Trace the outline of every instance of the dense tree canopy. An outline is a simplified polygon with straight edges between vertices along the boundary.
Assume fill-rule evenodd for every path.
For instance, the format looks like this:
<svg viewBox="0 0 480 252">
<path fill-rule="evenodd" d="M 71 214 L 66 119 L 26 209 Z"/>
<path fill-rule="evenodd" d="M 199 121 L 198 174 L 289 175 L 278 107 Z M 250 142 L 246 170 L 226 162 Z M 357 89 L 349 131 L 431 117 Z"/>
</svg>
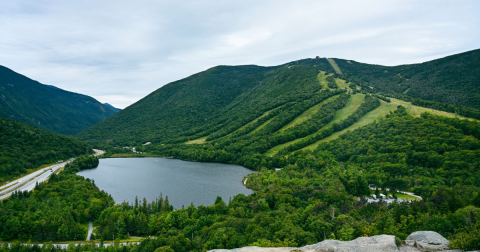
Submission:
<svg viewBox="0 0 480 252">
<path fill-rule="evenodd" d="M 27 169 L 37 168 L 44 164 L 55 163 L 59 160 L 66 160 L 84 154 L 92 152 L 91 147 L 84 143 L 72 138 L 59 135 L 24 124 L 11 119 L 0 118 L 0 182 L 9 180 L 11 178 L 25 173 Z"/>
</svg>

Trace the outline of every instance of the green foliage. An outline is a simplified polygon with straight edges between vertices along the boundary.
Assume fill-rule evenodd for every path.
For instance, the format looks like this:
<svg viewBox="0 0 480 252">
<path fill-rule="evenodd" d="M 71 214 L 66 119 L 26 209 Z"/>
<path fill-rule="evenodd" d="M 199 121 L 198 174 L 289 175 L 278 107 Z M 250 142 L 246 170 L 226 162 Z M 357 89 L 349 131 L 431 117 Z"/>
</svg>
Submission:
<svg viewBox="0 0 480 252">
<path fill-rule="evenodd" d="M 56 163 L 59 160 L 66 160 L 72 157 L 92 152 L 91 147 L 88 145 L 70 137 L 61 136 L 32 126 L 21 123 L 11 119 L 0 118 L 0 182 L 9 180 L 13 177 L 26 173 L 26 169 L 37 168 L 44 164 Z"/>
<path fill-rule="evenodd" d="M 334 89 L 338 89 L 338 85 L 337 85 L 333 76 L 328 76 L 326 79 L 326 81 L 329 83 L 327 84 L 329 88 Z"/>
<path fill-rule="evenodd" d="M 480 173 L 477 172 L 479 164 L 480 148 L 480 141 L 473 136 L 464 134 L 463 130 L 476 135 L 480 126 L 479 122 L 471 122 L 428 115 L 418 118 L 411 117 L 406 113 L 404 108 L 400 107 L 395 113 L 391 114 L 388 118 L 343 135 L 335 141 L 324 143 L 319 146 L 313 155 L 333 155 L 335 160 L 358 165 L 368 172 L 368 181 L 374 184 L 388 186 L 396 190 L 405 190 L 412 187 L 421 195 L 430 197 L 429 188 L 434 185 L 471 185 L 480 186 Z M 452 125 L 457 125 L 458 129 Z"/>
<path fill-rule="evenodd" d="M 480 70 L 478 67 L 480 60 L 480 51 L 479 49 L 462 53 L 431 61 L 419 64 L 403 65 L 391 67 L 378 65 L 373 65 L 339 59 L 335 59 L 335 61 L 343 72 L 343 77 L 352 82 L 362 86 L 362 90 L 370 90 L 374 92 L 380 92 L 394 97 L 407 96 L 433 102 L 455 105 L 467 106 L 476 109 L 480 109 L 480 94 L 477 80 L 480 79 Z"/>
<path fill-rule="evenodd" d="M 322 88 L 316 78 L 321 66 L 318 61 L 313 67 L 314 60 L 305 60 L 294 65 L 270 67 L 248 66 L 218 66 L 164 86 L 133 105 L 123 110 L 112 117 L 79 134 L 79 139 L 95 142 L 107 142 L 113 140 L 113 144 L 138 144 L 147 142 L 176 143 L 185 142 L 189 139 L 194 139 L 209 135 L 217 131 L 209 140 L 224 136 L 238 129 L 266 112 L 288 103 L 298 103 L 309 98 Z"/>
<path fill-rule="evenodd" d="M 72 136 L 89 127 L 114 114 L 115 111 L 91 97 L 67 91 L 39 83 L 15 72 L 5 67 L 0 66 L 0 89 L 2 90 L 0 100 L 0 117 L 9 118 L 60 134 Z"/>
<path fill-rule="evenodd" d="M 85 169 L 92 169 L 98 167 L 99 162 L 98 158 L 92 155 L 85 155 L 77 158 L 72 162 L 70 163 L 65 166 L 65 170 L 75 173 Z"/>
<path fill-rule="evenodd" d="M 74 174 L 72 170 L 66 169 L 57 175 L 53 173 L 48 182 L 37 185 L 33 192 L 16 192 L 9 198 L 0 202 L 0 236 L 2 240 L 41 241 L 58 241 L 85 240 L 87 231 L 83 223 L 87 223 L 90 217 L 94 220 L 98 218 L 103 209 L 113 205 L 113 199 L 108 195 L 93 185 L 88 179 L 86 180 L 80 176 Z"/>
</svg>

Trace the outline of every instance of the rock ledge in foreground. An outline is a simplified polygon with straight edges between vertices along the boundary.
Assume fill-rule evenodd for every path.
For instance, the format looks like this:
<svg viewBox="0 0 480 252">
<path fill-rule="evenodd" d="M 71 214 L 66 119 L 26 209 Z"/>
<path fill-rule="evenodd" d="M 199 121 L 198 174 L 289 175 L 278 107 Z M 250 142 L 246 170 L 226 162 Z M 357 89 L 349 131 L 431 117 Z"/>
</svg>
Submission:
<svg viewBox="0 0 480 252">
<path fill-rule="evenodd" d="M 209 252 L 224 252 L 228 251 L 235 252 L 302 252 L 397 252 L 399 251 L 395 242 L 395 236 L 389 235 L 378 235 L 380 236 L 364 237 L 360 237 L 351 241 L 347 241 L 327 240 L 319 243 L 298 248 L 288 248 L 284 247 L 278 248 L 249 247 L 240 248 L 231 250 L 217 249 L 219 250 L 212 250 Z"/>
<path fill-rule="evenodd" d="M 405 241 L 407 245 L 413 246 L 416 245 L 420 250 L 425 251 L 433 251 L 446 250 L 450 248 L 448 246 L 450 242 L 438 233 L 433 231 L 418 231 L 414 232 L 407 237 Z"/>
</svg>

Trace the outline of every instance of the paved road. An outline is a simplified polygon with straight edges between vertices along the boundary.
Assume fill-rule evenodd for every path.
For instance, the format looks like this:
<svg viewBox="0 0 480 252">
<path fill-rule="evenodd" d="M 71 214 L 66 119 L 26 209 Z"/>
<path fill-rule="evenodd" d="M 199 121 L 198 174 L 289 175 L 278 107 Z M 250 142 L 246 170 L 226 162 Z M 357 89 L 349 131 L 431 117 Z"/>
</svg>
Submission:
<svg viewBox="0 0 480 252">
<path fill-rule="evenodd" d="M 47 167 L 39 170 L 35 172 L 13 181 L 5 185 L 0 187 L 0 200 L 4 199 L 8 197 L 15 191 L 30 191 L 34 189 L 36 183 L 40 183 L 46 181 L 51 175 L 53 173 L 67 164 L 74 161 L 76 159 L 70 159 L 70 160 Z M 94 156 L 98 156 L 104 154 L 105 152 L 101 150 L 94 149 L 95 153 Z"/>
</svg>

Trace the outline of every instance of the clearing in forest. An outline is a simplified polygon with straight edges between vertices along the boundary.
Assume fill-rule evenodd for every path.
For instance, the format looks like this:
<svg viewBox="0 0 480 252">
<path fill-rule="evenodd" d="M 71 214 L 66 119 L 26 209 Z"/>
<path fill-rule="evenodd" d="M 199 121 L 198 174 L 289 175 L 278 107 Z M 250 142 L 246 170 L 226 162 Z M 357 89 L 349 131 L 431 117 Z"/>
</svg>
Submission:
<svg viewBox="0 0 480 252">
<path fill-rule="evenodd" d="M 255 133 L 264 127 L 272 121 L 276 116 L 272 117 L 272 118 L 268 120 L 264 123 L 260 125 L 255 129 L 248 134 L 250 134 Z"/>
<path fill-rule="evenodd" d="M 206 143 L 206 140 L 208 136 L 207 136 L 193 140 L 188 141 L 184 144 L 202 144 Z"/>
<path fill-rule="evenodd" d="M 331 122 L 330 122 L 311 135 L 315 134 L 322 129 L 328 126 L 331 126 L 333 123 L 338 122 L 345 119 L 349 116 L 354 113 L 363 102 L 365 98 L 365 94 L 353 94 L 347 102 L 344 108 L 341 109 L 335 112 L 335 115 Z M 267 151 L 265 155 L 270 156 L 274 155 L 279 151 L 284 148 L 301 140 L 305 138 L 299 138 L 289 142 L 275 146 Z"/>
<path fill-rule="evenodd" d="M 333 59 L 329 58 L 327 58 L 328 61 L 334 69 L 337 74 L 343 75 L 342 71 L 341 70 L 337 64 Z"/>
<path fill-rule="evenodd" d="M 330 136 L 325 138 L 302 149 L 303 150 L 313 150 L 322 142 L 333 140 L 337 138 L 348 131 L 352 131 L 360 127 L 364 126 L 382 118 L 389 113 L 397 109 L 398 106 L 400 105 L 406 108 L 408 113 L 415 117 L 419 117 L 426 112 L 431 114 L 453 118 L 465 119 L 472 120 L 476 120 L 474 119 L 468 118 L 456 115 L 456 114 L 413 105 L 409 102 L 404 101 L 393 98 L 388 98 L 392 101 L 389 103 L 382 101 L 380 106 L 374 110 L 368 113 L 352 125 L 345 129 L 334 133 Z"/>
<path fill-rule="evenodd" d="M 256 123 L 259 120 L 264 117 L 268 115 L 273 111 L 283 106 L 283 105 L 276 107 L 270 110 L 265 112 L 260 116 L 244 125 L 231 133 L 226 136 L 228 136 L 238 131 L 240 131 L 252 124 Z M 263 124 L 259 126 L 259 127 L 263 125 Z M 269 119 L 267 122 L 270 121 Z"/>
<path fill-rule="evenodd" d="M 325 74 L 326 72 L 324 71 L 320 71 L 318 75 L 317 74 L 317 78 L 319 82 L 319 83 L 322 87 L 322 89 L 326 89 L 329 90 L 327 89 L 333 90 L 328 87 L 328 81 L 325 79 L 329 76 Z"/>
<path fill-rule="evenodd" d="M 325 125 L 324 127 L 327 127 L 332 125 L 335 123 L 345 119 L 356 111 L 364 101 L 365 99 L 365 94 L 357 93 L 359 94 L 356 94 L 352 95 L 343 108 L 335 112 L 335 115 L 332 121 Z"/>
<path fill-rule="evenodd" d="M 303 148 L 302 150 L 314 150 L 320 143 L 332 140 L 337 138 L 348 131 L 354 130 L 358 128 L 374 122 L 375 120 L 379 120 L 392 111 L 396 110 L 398 105 L 381 101 L 381 105 L 377 108 L 369 112 L 349 127 L 340 131 L 333 133 L 332 135 L 312 144 Z"/>
<path fill-rule="evenodd" d="M 322 106 L 336 99 L 340 95 L 337 95 L 330 97 L 323 101 L 313 106 L 307 110 L 297 117 L 292 121 L 283 127 L 279 130 L 281 132 L 296 125 L 298 125 L 311 118 L 311 116 L 315 114 Z"/>
<path fill-rule="evenodd" d="M 447 112 L 433 109 L 419 106 L 413 105 L 409 102 L 393 98 L 389 98 L 391 101 L 391 103 L 396 105 L 396 106 L 400 105 L 406 108 L 409 113 L 414 116 L 419 116 L 424 113 L 426 112 L 432 114 L 442 116 L 453 118 L 466 119 L 471 120 L 475 120 L 475 119 L 463 117 L 458 115 L 454 113 Z"/>
</svg>

